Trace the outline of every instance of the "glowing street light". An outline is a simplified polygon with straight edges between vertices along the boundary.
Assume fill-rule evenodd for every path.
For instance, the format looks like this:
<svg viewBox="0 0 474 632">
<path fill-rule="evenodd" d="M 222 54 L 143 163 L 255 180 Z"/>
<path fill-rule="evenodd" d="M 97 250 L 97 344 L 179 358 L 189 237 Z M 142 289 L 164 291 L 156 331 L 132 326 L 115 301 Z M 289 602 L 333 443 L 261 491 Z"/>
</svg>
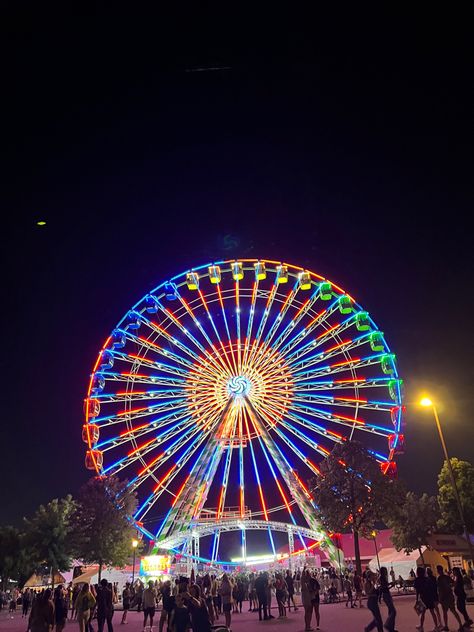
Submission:
<svg viewBox="0 0 474 632">
<path fill-rule="evenodd" d="M 447 463 L 452 485 L 454 492 L 458 509 L 459 515 L 464 532 L 464 535 L 467 541 L 470 553 L 471 560 L 471 564 L 474 565 L 474 553 L 472 544 L 470 539 L 470 535 L 466 525 L 461 501 L 452 466 L 448 453 L 446 444 L 437 410 L 432 400 L 427 395 L 421 398 L 419 403 L 423 407 L 432 409 L 445 458 Z"/>
<path fill-rule="evenodd" d="M 380 571 L 380 564 L 378 552 L 377 543 L 376 541 L 377 531 L 373 530 L 371 533 L 372 538 L 373 537 L 376 555 L 378 567 L 379 573 Z"/>
</svg>

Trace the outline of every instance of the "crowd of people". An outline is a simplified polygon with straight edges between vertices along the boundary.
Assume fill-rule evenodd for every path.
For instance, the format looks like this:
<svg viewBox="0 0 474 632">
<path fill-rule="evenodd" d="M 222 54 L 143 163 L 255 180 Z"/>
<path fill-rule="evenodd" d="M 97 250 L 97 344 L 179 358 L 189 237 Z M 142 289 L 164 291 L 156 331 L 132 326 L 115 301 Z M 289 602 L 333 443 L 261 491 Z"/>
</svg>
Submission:
<svg viewBox="0 0 474 632">
<path fill-rule="evenodd" d="M 338 573 L 333 569 L 324 570 L 306 568 L 294 571 L 247 573 L 204 574 L 189 578 L 183 576 L 162 582 L 150 581 L 145 585 L 139 578 L 135 583 L 127 582 L 119 595 L 118 585 L 102 579 L 99 584 L 63 585 L 37 592 L 27 588 L 20 592 L 15 588 L 10 594 L 0 593 L 0 610 L 8 604 L 11 617 L 21 603 L 22 617 L 27 618 L 27 632 L 42 632 L 49 630 L 62 632 L 68 620 L 77 622 L 80 632 L 113 632 L 114 611 L 121 599 L 122 607 L 121 624 L 126 624 L 131 608 L 143 613 L 143 630 L 152 630 L 155 623 L 155 614 L 159 612 L 157 632 L 210 632 L 218 627 L 227 632 L 231 627 L 232 615 L 242 613 L 243 604 L 248 602 L 248 611 L 256 613 L 259 621 L 274 619 L 277 611 L 279 619 L 285 619 L 288 612 L 304 609 L 305 632 L 320 630 L 320 603 L 344 602 L 347 608 L 368 608 L 370 619 L 364 631 L 396 632 L 396 610 L 392 596 L 392 589 L 400 587 L 400 578 L 396 579 L 393 570 L 383 567 L 376 574 L 367 568 L 361 575 L 356 571 Z M 420 619 L 417 629 L 423 631 L 427 612 L 432 617 L 435 631 L 448 630 L 448 617 L 454 618 L 460 631 L 473 625 L 466 608 L 466 590 L 472 589 L 472 578 L 462 569 L 456 568 L 450 573 L 445 572 L 442 566 L 438 566 L 436 576 L 430 568 L 418 567 L 416 573 L 412 571 L 414 592 L 416 596 L 415 609 Z M 298 593 L 298 606 L 294 595 Z"/>
</svg>

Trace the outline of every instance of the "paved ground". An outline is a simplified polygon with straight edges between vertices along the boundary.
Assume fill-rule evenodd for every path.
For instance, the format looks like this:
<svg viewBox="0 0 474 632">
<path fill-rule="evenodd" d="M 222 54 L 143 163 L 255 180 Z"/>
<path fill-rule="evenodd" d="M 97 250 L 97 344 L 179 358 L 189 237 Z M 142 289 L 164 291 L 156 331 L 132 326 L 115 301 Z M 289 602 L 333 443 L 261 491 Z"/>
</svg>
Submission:
<svg viewBox="0 0 474 632">
<path fill-rule="evenodd" d="M 371 617 L 367 609 L 345 608 L 344 603 L 321 605 L 321 632 L 362 632 Z M 301 607 L 297 612 L 292 611 L 285 619 L 275 619 L 259 623 L 257 614 L 244 611 L 240 614 L 232 614 L 231 632 L 303 632 L 304 628 L 303 611 Z M 417 617 L 413 609 L 414 601 L 414 596 L 395 596 L 395 606 L 397 610 L 397 628 L 399 632 L 414 632 L 418 622 Z M 116 611 L 114 618 L 114 632 L 142 632 L 142 615 L 135 612 L 129 612 L 129 622 L 126 626 L 120 624 L 122 612 Z M 0 632 L 26 632 L 26 620 L 21 618 L 21 613 L 16 613 L 13 619 L 9 618 L 7 612 L 3 611 L 0 614 Z M 78 623 L 69 620 L 64 632 L 78 632 Z M 425 626 L 426 632 L 433 629 L 432 622 L 427 618 Z M 450 630 L 456 630 L 455 622 L 450 620 Z M 468 609 L 474 616 L 474 608 L 471 604 Z M 382 605 L 382 616 L 386 615 L 386 609 Z M 273 608 L 272 613 L 276 616 L 279 612 Z M 97 631 L 97 622 L 94 620 L 94 630 Z M 158 632 L 158 627 L 154 626 L 154 631 Z"/>
</svg>

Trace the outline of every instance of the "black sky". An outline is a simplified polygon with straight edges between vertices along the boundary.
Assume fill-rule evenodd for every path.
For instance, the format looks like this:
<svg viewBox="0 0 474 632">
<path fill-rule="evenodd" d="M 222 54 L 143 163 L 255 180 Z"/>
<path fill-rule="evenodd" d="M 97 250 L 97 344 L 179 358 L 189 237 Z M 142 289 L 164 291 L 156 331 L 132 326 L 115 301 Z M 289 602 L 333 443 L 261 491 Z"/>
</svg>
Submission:
<svg viewBox="0 0 474 632">
<path fill-rule="evenodd" d="M 125 311 L 153 286 L 186 268 L 225 256 L 251 256 L 287 260 L 311 268 L 347 288 L 373 316 L 397 355 L 407 395 L 407 450 L 398 468 L 415 490 L 433 492 L 442 457 L 431 419 L 412 405 L 420 388 L 430 388 L 441 397 L 440 409 L 451 454 L 473 460 L 472 327 L 473 302 L 471 229 L 473 204 L 472 115 L 472 14 L 446 4 L 439 13 L 433 5 L 369 7 L 339 5 L 310 14 L 272 9 L 262 14 L 199 5 L 173 16 L 105 3 L 7 3 L 2 4 L 2 110 L 1 175 L 3 300 L 1 522 L 15 522 L 52 497 L 75 491 L 88 476 L 83 467 L 82 404 L 92 366 L 101 344 Z M 43 229 L 35 225 L 38 218 L 48 221 Z M 228 69 L 195 72 L 208 66 Z"/>
</svg>

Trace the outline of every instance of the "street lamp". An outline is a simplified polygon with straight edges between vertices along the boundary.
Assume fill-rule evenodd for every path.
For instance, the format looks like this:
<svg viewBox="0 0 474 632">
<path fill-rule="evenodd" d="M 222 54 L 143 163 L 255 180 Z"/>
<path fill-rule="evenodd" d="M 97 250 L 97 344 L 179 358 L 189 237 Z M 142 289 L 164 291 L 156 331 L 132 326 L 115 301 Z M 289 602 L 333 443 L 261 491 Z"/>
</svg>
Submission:
<svg viewBox="0 0 474 632">
<path fill-rule="evenodd" d="M 139 542 L 137 539 L 133 539 L 132 541 L 133 555 L 133 561 L 132 580 L 132 587 L 134 584 L 135 570 L 136 550 L 138 546 Z"/>
<path fill-rule="evenodd" d="M 375 530 L 371 532 L 372 537 L 373 537 L 376 555 L 378 567 L 379 573 L 380 571 L 380 563 L 379 558 L 377 545 L 376 538 L 377 533 Z"/>
<path fill-rule="evenodd" d="M 452 485 L 454 492 L 458 509 L 459 515 L 464 532 L 465 537 L 467 541 L 470 553 L 471 560 L 471 564 L 474 565 L 474 553 L 470 537 L 470 535 L 465 522 L 464 514 L 459 493 L 450 459 L 448 455 L 447 448 L 437 410 L 432 400 L 429 397 L 425 396 L 420 401 L 420 405 L 426 408 L 430 408 L 432 409 L 439 435 L 445 458 L 447 463 Z"/>
</svg>

